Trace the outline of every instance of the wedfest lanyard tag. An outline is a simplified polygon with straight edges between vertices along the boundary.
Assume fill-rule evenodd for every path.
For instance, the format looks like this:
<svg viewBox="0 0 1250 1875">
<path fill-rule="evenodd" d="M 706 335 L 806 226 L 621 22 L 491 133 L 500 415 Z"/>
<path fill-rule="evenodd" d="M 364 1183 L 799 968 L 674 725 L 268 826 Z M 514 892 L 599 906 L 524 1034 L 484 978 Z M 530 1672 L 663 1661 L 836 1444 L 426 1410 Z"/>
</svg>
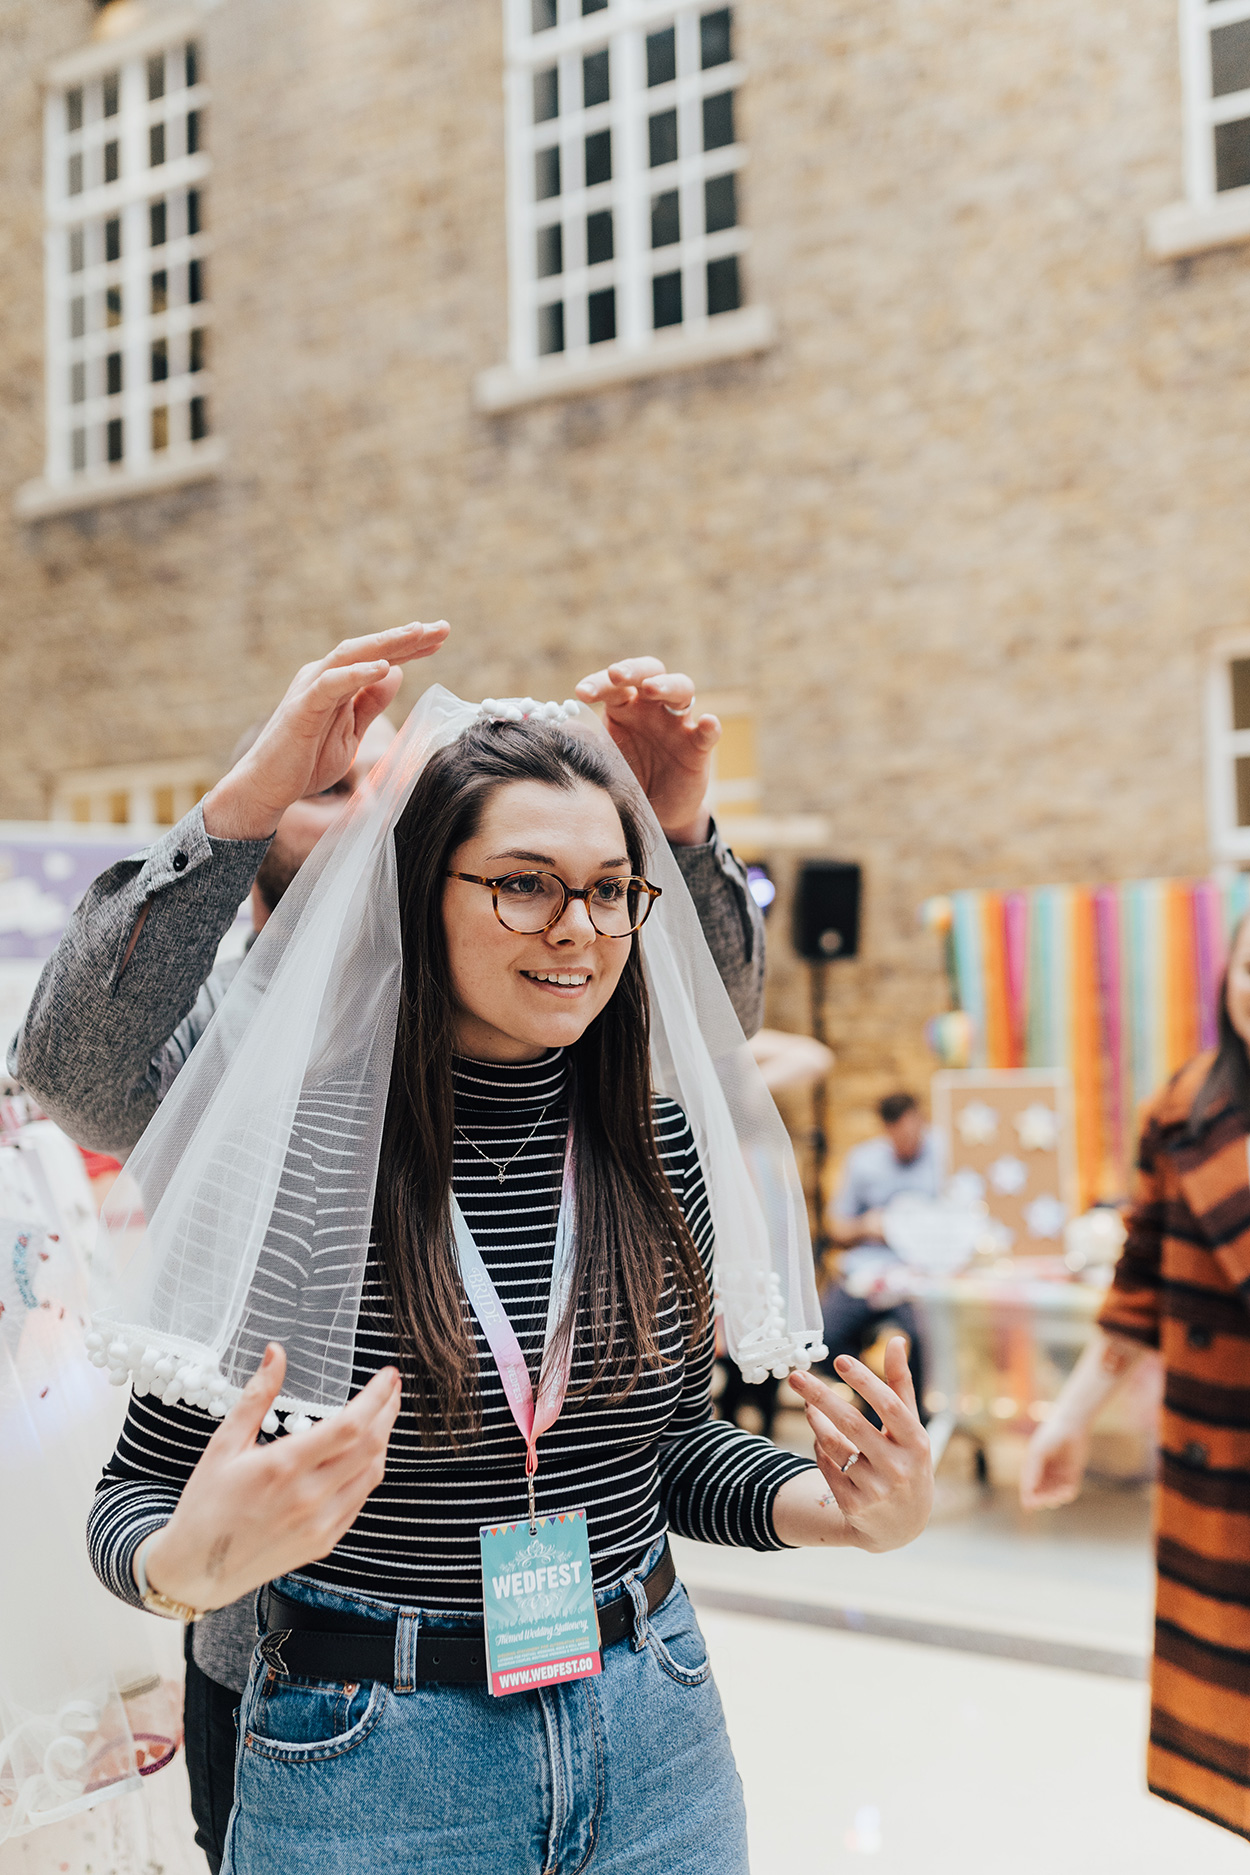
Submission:
<svg viewBox="0 0 1250 1875">
<path fill-rule="evenodd" d="M 565 1401 L 572 1359 L 571 1335 L 557 1363 L 548 1359 L 570 1293 L 574 1267 L 574 1189 L 571 1131 L 566 1151 L 544 1342 L 544 1354 L 537 1400 L 516 1334 L 457 1201 L 452 1199 L 453 1236 L 466 1291 L 497 1365 L 510 1410 L 526 1444 L 527 1520 L 480 1527 L 484 1613 L 491 1692 L 498 1695 L 599 1674 L 601 1662 L 585 1509 L 537 1516 L 534 1489 L 538 1437 L 555 1423 Z"/>
</svg>

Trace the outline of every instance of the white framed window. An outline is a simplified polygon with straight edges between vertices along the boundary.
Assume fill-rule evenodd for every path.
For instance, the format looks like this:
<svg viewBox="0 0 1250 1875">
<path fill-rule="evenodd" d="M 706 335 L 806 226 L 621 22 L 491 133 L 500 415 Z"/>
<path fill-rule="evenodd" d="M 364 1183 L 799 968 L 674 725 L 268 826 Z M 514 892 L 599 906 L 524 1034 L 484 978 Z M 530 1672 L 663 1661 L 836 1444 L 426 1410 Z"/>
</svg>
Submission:
<svg viewBox="0 0 1250 1875">
<path fill-rule="evenodd" d="M 175 825 L 212 787 L 216 771 L 212 762 L 202 759 L 121 765 L 91 770 L 62 771 L 53 790 L 49 819 L 64 823 L 163 826 Z"/>
<path fill-rule="evenodd" d="M 1191 203 L 1208 204 L 1232 191 L 1250 188 L 1250 0 L 1182 0 L 1182 68 L 1186 113 L 1186 190 Z"/>
<path fill-rule="evenodd" d="M 1206 697 L 1208 815 L 1212 852 L 1217 861 L 1250 861 L 1250 642 L 1224 647 L 1208 666 Z"/>
<path fill-rule="evenodd" d="M 92 47 L 82 70 L 50 85 L 45 106 L 47 456 L 44 487 L 49 493 L 152 478 L 185 464 L 206 448 L 212 432 L 211 325 L 208 222 L 208 94 L 199 39 L 181 34 L 161 44 L 148 36 L 109 59 L 108 47 Z"/>
<path fill-rule="evenodd" d="M 1148 234 L 1149 249 L 1159 258 L 1171 258 L 1250 238 L 1250 0 L 1179 0 L 1184 131 L 1185 200 L 1164 208 L 1151 218 Z"/>
<path fill-rule="evenodd" d="M 741 332 L 748 298 L 748 233 L 743 224 L 741 92 L 746 73 L 735 52 L 733 8 L 699 0 L 505 0 L 509 279 L 509 357 L 512 380 L 575 375 L 582 368 L 644 357 L 680 341 L 715 345 L 718 320 Z M 741 349 L 757 349 L 750 327 Z"/>
</svg>

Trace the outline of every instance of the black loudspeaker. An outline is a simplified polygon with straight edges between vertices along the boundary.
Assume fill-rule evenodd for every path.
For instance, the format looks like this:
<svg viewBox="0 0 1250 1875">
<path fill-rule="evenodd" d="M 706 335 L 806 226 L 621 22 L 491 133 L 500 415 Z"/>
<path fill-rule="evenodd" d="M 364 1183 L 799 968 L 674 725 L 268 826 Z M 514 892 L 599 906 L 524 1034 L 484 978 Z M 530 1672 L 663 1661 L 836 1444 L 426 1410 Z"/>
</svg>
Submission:
<svg viewBox="0 0 1250 1875">
<path fill-rule="evenodd" d="M 797 874 L 793 915 L 793 942 L 798 955 L 811 963 L 856 957 L 859 947 L 862 886 L 862 869 L 858 864 L 832 861 L 809 861 L 801 863 Z"/>
</svg>

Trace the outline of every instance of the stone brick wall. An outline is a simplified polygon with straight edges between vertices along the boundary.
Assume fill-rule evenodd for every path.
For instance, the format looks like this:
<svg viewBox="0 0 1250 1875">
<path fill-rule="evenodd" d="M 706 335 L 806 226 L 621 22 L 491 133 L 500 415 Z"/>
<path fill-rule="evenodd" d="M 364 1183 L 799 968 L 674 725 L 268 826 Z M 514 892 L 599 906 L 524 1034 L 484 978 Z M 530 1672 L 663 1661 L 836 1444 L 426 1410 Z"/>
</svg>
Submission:
<svg viewBox="0 0 1250 1875">
<path fill-rule="evenodd" d="M 944 1000 L 935 945 L 916 928 L 917 903 L 940 888 L 1180 872 L 1205 865 L 1200 681 L 1210 645 L 1250 628 L 1245 482 L 1250 390 L 1250 249 L 1161 266 L 1144 257 L 1145 216 L 1181 193 L 1180 97 L 1174 0 L 1057 0 L 1049 7 L 952 0 L 740 0 L 750 296 L 776 311 L 781 340 L 769 355 L 489 419 L 471 409 L 473 374 L 502 358 L 506 334 L 500 33 L 498 0 L 223 0 L 204 25 L 211 111 L 215 423 L 231 454 L 217 483 L 26 526 L 13 521 L 6 493 L 42 466 L 39 73 L 91 29 L 86 0 L 7 0 L 0 32 L 0 394 L 6 499 L 0 510 L 0 687 L 6 702 L 0 814 L 40 816 L 59 769 L 227 749 L 294 666 L 345 632 L 445 614 L 456 630 L 437 674 L 465 691 L 558 694 L 611 654 L 651 648 L 713 687 L 749 687 L 759 699 L 764 808 L 827 813 L 837 853 L 867 867 L 865 956 L 830 971 L 840 1145 L 869 1130 L 876 1095 L 929 1072 L 919 1027 Z M 802 1027 L 807 986 L 786 945 L 783 888 L 772 941 L 772 1020 Z"/>
</svg>

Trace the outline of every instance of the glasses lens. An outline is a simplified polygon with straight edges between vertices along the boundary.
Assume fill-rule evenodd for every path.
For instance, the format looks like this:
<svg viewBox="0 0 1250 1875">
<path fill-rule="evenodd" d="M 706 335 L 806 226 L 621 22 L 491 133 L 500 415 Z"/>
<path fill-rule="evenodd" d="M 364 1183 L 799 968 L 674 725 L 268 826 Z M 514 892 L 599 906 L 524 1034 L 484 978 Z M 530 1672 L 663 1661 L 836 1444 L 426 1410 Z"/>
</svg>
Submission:
<svg viewBox="0 0 1250 1875">
<path fill-rule="evenodd" d="M 564 892 L 559 881 L 551 874 L 540 872 L 514 873 L 500 881 L 497 891 L 498 913 L 503 923 L 514 932 L 531 934 L 541 932 L 559 916 Z"/>
<path fill-rule="evenodd" d="M 644 883 L 641 879 L 620 877 L 599 881 L 587 902 L 591 918 L 596 929 L 605 936 L 623 936 L 638 928 L 650 907 L 650 896 L 643 889 Z"/>
</svg>

